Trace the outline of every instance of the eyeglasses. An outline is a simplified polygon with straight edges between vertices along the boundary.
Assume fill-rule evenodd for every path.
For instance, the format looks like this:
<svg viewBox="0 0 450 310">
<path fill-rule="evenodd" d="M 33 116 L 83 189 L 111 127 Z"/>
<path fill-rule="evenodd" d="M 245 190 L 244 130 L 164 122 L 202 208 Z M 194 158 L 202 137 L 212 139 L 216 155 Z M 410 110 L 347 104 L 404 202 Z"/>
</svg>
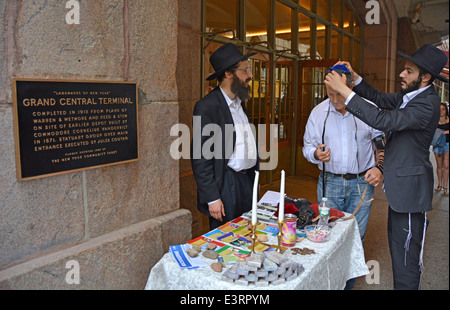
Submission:
<svg viewBox="0 0 450 310">
<path fill-rule="evenodd" d="M 234 70 L 236 70 L 243 71 L 247 73 L 247 74 L 251 73 L 251 68 L 249 67 L 247 68 L 238 68 Z"/>
</svg>

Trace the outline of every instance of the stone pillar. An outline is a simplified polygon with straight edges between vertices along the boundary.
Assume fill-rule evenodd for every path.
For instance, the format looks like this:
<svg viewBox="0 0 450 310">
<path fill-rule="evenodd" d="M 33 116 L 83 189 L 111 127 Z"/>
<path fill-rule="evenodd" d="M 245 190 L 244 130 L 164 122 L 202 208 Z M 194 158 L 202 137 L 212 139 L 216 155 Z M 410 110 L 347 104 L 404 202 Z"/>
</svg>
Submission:
<svg viewBox="0 0 450 310">
<path fill-rule="evenodd" d="M 352 2 L 361 19 L 362 25 L 363 72 L 359 72 L 371 85 L 383 92 L 395 92 L 397 71 L 396 73 L 397 47 L 397 16 L 393 1 L 385 0 L 379 0 L 380 8 L 380 24 L 367 24 L 366 19 L 366 15 L 369 11 L 365 6 L 365 1 L 354 1 Z"/>
<path fill-rule="evenodd" d="M 195 0 L 178 0 L 178 7 L 179 11 L 178 30 L 179 34 L 178 39 L 177 85 L 178 89 L 180 107 L 179 112 L 179 118 L 180 124 L 187 125 L 190 129 L 190 137 L 192 140 L 192 120 L 194 105 L 202 97 L 201 90 L 202 77 L 201 76 L 201 57 L 202 53 L 201 38 L 201 14 L 202 10 L 201 1 Z M 180 203 L 181 207 L 192 212 L 193 221 L 192 226 L 192 232 L 193 236 L 198 236 L 209 230 L 209 219 L 197 210 L 197 189 L 195 180 L 193 174 L 190 159 L 180 159 Z"/>
</svg>

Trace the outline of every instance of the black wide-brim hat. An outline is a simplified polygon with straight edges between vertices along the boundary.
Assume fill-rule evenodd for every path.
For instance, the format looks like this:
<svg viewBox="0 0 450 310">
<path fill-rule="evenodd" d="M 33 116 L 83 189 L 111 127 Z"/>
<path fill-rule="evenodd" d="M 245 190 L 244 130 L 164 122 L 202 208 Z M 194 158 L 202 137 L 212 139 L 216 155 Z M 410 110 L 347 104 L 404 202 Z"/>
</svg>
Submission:
<svg viewBox="0 0 450 310">
<path fill-rule="evenodd" d="M 213 53 L 210 58 L 210 62 L 213 67 L 215 72 L 209 76 L 206 80 L 214 80 L 224 72 L 231 67 L 241 61 L 249 58 L 258 53 L 252 53 L 244 55 L 241 52 L 235 45 L 231 43 L 227 43 L 222 46 Z"/>
<path fill-rule="evenodd" d="M 448 62 L 448 58 L 443 51 L 434 46 L 430 44 L 426 44 L 421 47 L 411 56 L 409 56 L 399 50 L 398 53 L 399 55 L 407 59 L 423 69 L 434 77 L 445 82 L 449 81 L 440 75 L 440 74 Z"/>
</svg>

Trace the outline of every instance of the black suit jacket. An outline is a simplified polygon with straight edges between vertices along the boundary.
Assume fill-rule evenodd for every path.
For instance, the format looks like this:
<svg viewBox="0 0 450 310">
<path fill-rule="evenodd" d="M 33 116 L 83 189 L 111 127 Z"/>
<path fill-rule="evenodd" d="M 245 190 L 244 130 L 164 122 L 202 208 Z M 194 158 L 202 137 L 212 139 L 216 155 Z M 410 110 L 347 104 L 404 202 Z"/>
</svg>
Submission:
<svg viewBox="0 0 450 310">
<path fill-rule="evenodd" d="M 354 90 L 357 94 L 350 101 L 347 106 L 347 110 L 365 122 L 370 126 L 385 132 L 387 137 L 385 152 L 384 169 L 384 181 L 386 197 L 391 208 L 395 211 L 401 213 L 412 213 L 428 211 L 432 209 L 432 201 L 434 181 L 433 168 L 429 158 L 430 154 L 429 150 L 432 139 L 437 126 L 440 114 L 440 98 L 433 85 L 415 97 L 402 110 L 400 107 L 403 101 L 403 97 L 400 93 L 388 94 L 378 91 L 363 80 Z M 366 102 L 362 97 L 374 102 L 380 109 Z"/>
<path fill-rule="evenodd" d="M 228 105 L 219 87 L 217 87 L 195 104 L 193 115 L 193 139 L 191 147 L 191 163 L 195 179 L 197 183 L 197 209 L 210 217 L 208 203 L 222 198 L 220 196 L 224 175 L 230 158 L 234 151 L 236 142 L 236 133 L 230 125 L 234 126 L 234 122 Z M 204 147 L 213 153 L 212 158 L 205 157 Z M 244 102 L 242 102 L 242 107 L 248 118 L 248 114 Z M 255 169 L 259 169 L 259 158 Z M 214 148 L 221 145 L 220 149 Z M 203 132 L 205 128 L 208 132 Z M 210 129 L 214 131 L 209 132 Z"/>
</svg>

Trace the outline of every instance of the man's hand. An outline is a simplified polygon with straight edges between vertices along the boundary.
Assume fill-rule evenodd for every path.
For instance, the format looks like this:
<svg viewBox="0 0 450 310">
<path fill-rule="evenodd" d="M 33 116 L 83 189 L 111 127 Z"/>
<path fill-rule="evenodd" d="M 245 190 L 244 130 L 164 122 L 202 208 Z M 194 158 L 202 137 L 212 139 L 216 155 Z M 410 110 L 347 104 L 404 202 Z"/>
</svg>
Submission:
<svg viewBox="0 0 450 310">
<path fill-rule="evenodd" d="M 367 171 L 365 178 L 366 182 L 370 184 L 370 185 L 377 186 L 383 182 L 383 175 L 379 169 L 375 167 L 374 167 Z"/>
<path fill-rule="evenodd" d="M 221 200 L 219 200 L 214 203 L 210 205 L 209 206 L 209 211 L 211 216 L 216 219 L 220 221 L 223 221 L 222 216 L 225 216 L 224 207 L 224 206 Z"/>
<path fill-rule="evenodd" d="M 340 61 L 335 64 L 336 65 L 343 65 L 347 67 L 347 68 L 351 73 L 352 77 L 352 81 L 355 82 L 359 79 L 360 76 L 354 71 L 351 65 L 348 61 Z"/>
<path fill-rule="evenodd" d="M 324 83 L 326 83 L 324 84 L 337 92 L 346 99 L 349 97 L 352 92 L 352 90 L 348 87 L 346 83 L 347 83 L 346 76 L 343 74 L 342 76 L 337 73 L 338 72 L 332 71 L 326 75 Z"/>
<path fill-rule="evenodd" d="M 330 157 L 331 151 L 332 150 L 328 149 L 324 151 L 323 150 L 326 146 L 326 144 L 322 144 L 318 146 L 314 153 L 314 157 L 318 160 L 319 160 L 323 162 L 328 162 L 330 161 Z"/>
</svg>

